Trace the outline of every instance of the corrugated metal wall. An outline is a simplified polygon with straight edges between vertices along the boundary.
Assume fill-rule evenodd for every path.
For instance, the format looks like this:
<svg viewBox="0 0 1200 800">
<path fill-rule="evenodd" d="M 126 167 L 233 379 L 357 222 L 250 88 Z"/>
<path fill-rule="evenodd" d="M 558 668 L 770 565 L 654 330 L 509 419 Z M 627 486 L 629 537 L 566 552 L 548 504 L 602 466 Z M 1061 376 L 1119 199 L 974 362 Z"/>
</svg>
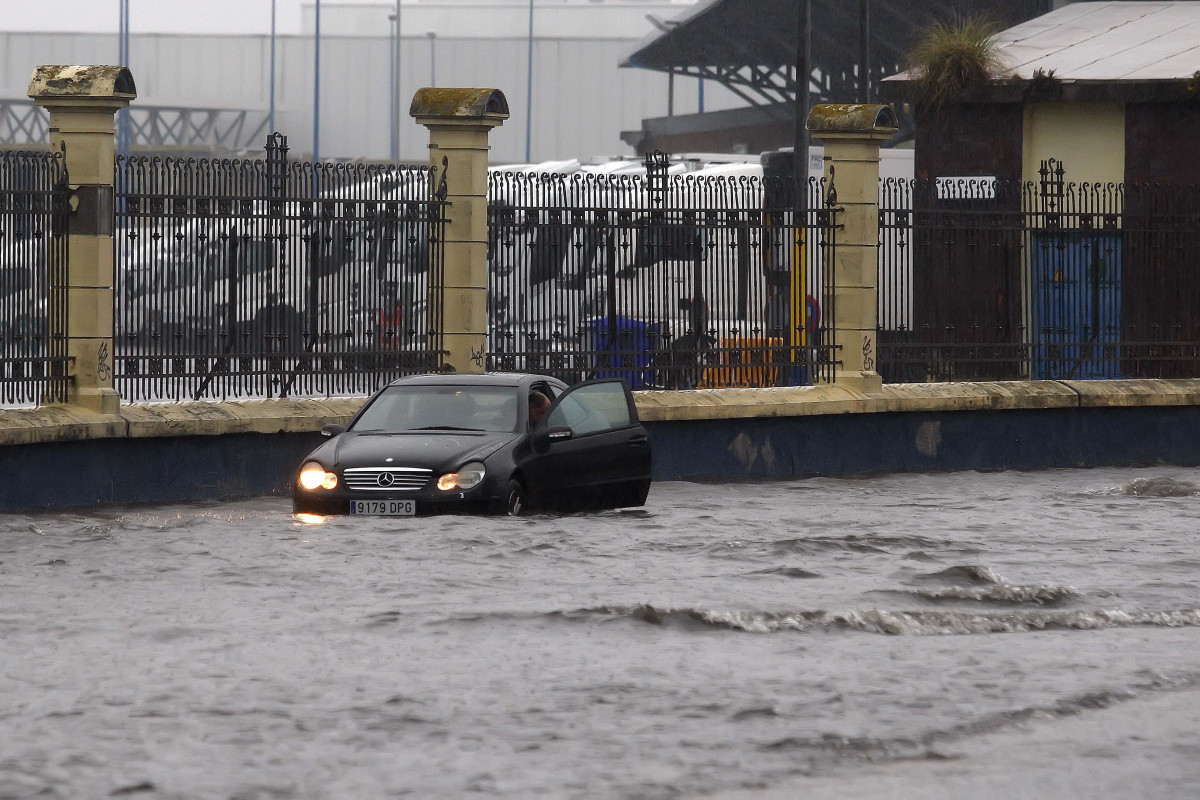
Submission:
<svg viewBox="0 0 1200 800">
<path fill-rule="evenodd" d="M 630 40 L 534 39 L 532 161 L 628 154 L 633 151 L 619 139 L 621 130 L 640 130 L 642 118 L 666 115 L 668 102 L 668 79 L 663 73 L 618 69 L 617 63 L 637 44 Z M 131 64 L 141 103 L 149 105 L 252 109 L 265 117 L 269 102 L 270 38 L 262 36 L 133 35 L 131 42 Z M 430 84 L 431 50 L 436 54 L 436 81 L 443 86 L 497 87 L 507 94 L 513 117 L 493 135 L 493 162 L 525 161 L 526 71 L 527 42 L 523 39 L 406 38 L 401 46 L 401 159 L 424 160 L 428 135 L 407 116 L 408 104 L 416 89 Z M 386 37 L 370 38 L 323 37 L 321 44 L 321 157 L 326 158 L 386 158 L 389 150 L 389 41 Z M 117 53 L 116 35 L 0 33 L 0 97 L 24 98 L 31 72 L 39 64 L 113 63 Z M 307 154 L 312 149 L 313 43 L 309 38 L 277 37 L 276 127 L 288 136 L 293 155 Z M 692 79 L 676 79 L 675 112 L 681 114 L 697 111 L 697 82 Z M 706 111 L 741 106 L 744 102 L 710 82 L 704 91 Z"/>
</svg>

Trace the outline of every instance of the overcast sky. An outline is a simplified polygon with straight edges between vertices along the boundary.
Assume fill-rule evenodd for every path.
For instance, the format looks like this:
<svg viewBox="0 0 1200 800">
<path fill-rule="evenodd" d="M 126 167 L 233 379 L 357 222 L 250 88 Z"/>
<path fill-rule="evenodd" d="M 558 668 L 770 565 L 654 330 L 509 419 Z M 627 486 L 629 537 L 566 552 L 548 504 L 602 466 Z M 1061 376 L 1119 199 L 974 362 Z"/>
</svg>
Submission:
<svg viewBox="0 0 1200 800">
<path fill-rule="evenodd" d="M 130 28 L 133 33 L 270 33 L 272 0 L 130 0 Z M 120 0 L 0 0 L 0 29 L 11 31 L 76 32 L 116 32 L 119 26 Z M 275 0 L 277 32 L 281 35 L 299 34 L 301 30 L 301 0 Z M 322 0 L 322 5 L 347 4 L 362 4 L 365 0 Z M 313 0 L 302 0 L 307 6 Z"/>
</svg>

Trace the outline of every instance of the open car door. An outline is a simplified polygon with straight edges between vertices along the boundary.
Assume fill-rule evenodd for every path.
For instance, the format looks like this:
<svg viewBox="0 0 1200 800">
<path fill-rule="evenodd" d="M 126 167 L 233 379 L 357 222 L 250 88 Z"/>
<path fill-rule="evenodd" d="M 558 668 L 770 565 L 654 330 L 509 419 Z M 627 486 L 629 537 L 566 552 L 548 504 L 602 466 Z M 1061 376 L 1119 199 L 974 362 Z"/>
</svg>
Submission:
<svg viewBox="0 0 1200 800">
<path fill-rule="evenodd" d="M 622 378 L 584 382 L 571 388 L 555 400 L 545 418 L 532 434 L 533 455 L 526 469 L 534 502 L 540 506 L 565 510 L 643 506 L 651 483 L 651 445 L 646 431 L 640 423 L 628 384 Z"/>
</svg>

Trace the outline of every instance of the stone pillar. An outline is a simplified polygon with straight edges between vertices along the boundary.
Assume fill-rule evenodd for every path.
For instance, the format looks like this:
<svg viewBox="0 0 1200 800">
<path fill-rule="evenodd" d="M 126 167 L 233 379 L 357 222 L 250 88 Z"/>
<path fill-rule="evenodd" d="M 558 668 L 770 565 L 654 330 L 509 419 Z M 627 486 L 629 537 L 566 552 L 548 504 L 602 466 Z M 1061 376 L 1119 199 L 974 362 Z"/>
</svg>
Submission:
<svg viewBox="0 0 1200 800">
<path fill-rule="evenodd" d="M 116 66 L 41 66 L 35 69 L 27 95 L 50 112 L 49 135 L 52 150 L 64 151 L 71 198 L 67 252 L 66 320 L 56 319 L 57 304 L 51 303 L 50 331 L 66 331 L 70 376 L 67 402 L 101 413 L 116 414 L 121 400 L 113 387 L 113 259 L 115 138 L 114 115 L 137 96 L 130 70 Z"/>
<path fill-rule="evenodd" d="M 490 131 L 509 117 L 508 103 L 502 92 L 494 89 L 423 88 L 416 93 L 410 107 L 410 115 L 430 131 L 430 164 L 439 171 L 439 181 L 444 170 L 449 207 L 443 242 L 444 266 L 440 320 L 443 348 L 447 353 L 443 363 L 447 371 L 482 373 L 486 367 L 487 299 L 487 174 Z"/>
<path fill-rule="evenodd" d="M 834 372 L 833 382 L 866 393 L 879 392 L 883 386 L 876 362 L 878 213 L 880 145 L 897 131 L 896 118 L 891 106 L 868 104 L 822 104 L 813 107 L 807 122 L 808 130 L 825 145 L 825 177 L 835 189 L 839 215 L 830 277 L 834 282 L 832 320 L 838 365 Z"/>
</svg>

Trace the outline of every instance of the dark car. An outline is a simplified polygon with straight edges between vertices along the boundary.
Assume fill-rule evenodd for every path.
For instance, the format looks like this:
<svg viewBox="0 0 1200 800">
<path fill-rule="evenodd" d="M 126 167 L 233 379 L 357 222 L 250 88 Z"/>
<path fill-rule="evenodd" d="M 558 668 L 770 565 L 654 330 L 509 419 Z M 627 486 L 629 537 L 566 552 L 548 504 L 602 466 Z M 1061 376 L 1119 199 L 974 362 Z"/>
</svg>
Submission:
<svg viewBox="0 0 1200 800">
<path fill-rule="evenodd" d="M 589 381 L 569 388 L 557 379 L 541 375 L 499 373 L 480 375 L 423 375 L 399 379 L 373 395 L 346 428 L 328 424 L 321 433 L 332 437 L 305 458 L 294 481 L 293 506 L 296 513 L 402 516 L 449 511 L 484 511 L 517 515 L 528 509 L 583 510 L 644 505 L 651 481 L 651 444 L 638 416 L 628 385 L 622 379 Z M 539 422 L 532 420 L 547 399 L 549 403 Z"/>
</svg>

